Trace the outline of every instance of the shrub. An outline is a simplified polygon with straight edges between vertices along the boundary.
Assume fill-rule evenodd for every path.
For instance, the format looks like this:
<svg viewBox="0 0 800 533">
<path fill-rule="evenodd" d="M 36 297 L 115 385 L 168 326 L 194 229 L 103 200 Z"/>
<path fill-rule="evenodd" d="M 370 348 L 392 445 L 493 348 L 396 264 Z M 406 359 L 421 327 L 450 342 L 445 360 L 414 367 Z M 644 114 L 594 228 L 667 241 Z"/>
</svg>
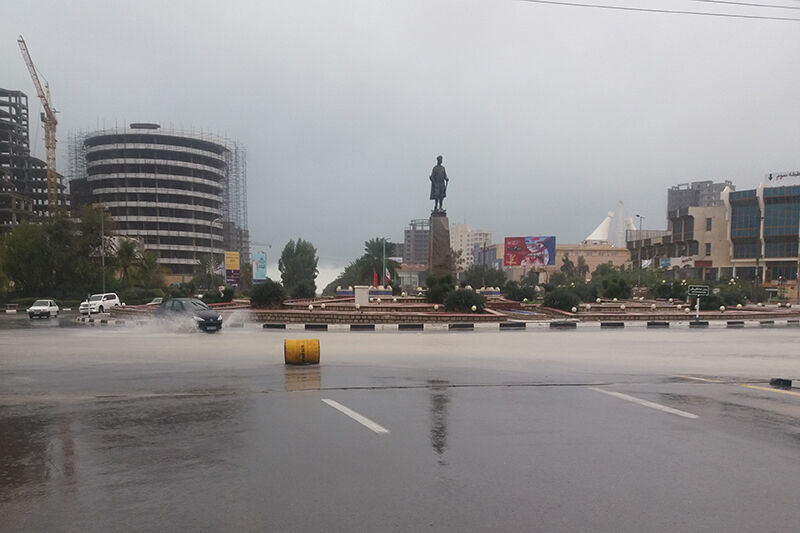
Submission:
<svg viewBox="0 0 800 533">
<path fill-rule="evenodd" d="M 254 285 L 251 292 L 251 307 L 268 308 L 280 306 L 286 297 L 284 289 L 282 285 L 268 278 L 264 282 Z"/>
<path fill-rule="evenodd" d="M 583 284 L 577 284 L 572 290 L 578 297 L 581 301 L 586 302 L 594 302 L 597 297 L 597 290 L 596 286 L 589 284 L 581 283 Z"/>
<path fill-rule="evenodd" d="M 546 294 L 543 301 L 543 305 L 547 307 L 568 311 L 573 307 L 577 307 L 580 303 L 580 299 L 573 291 L 566 289 L 557 289 Z"/>
<path fill-rule="evenodd" d="M 531 286 L 524 286 L 515 281 L 508 281 L 501 291 L 507 299 L 517 301 L 522 301 L 525 299 L 532 300 L 536 298 L 536 290 Z"/>
<path fill-rule="evenodd" d="M 701 297 L 700 302 L 700 310 L 719 310 L 720 305 L 724 305 L 722 299 L 718 295 L 714 294 L 710 294 L 709 296 L 705 296 Z M 691 304 L 693 309 L 695 309 L 696 302 L 696 298 L 692 298 Z"/>
<path fill-rule="evenodd" d="M 607 298 L 613 298 L 626 299 L 631 297 L 632 290 L 630 286 L 621 276 L 616 276 L 603 279 L 601 285 L 603 296 Z"/>
<path fill-rule="evenodd" d="M 208 304 L 211 303 L 223 303 L 232 301 L 234 293 L 234 289 L 231 287 L 225 287 L 221 294 L 217 291 L 212 291 L 203 295 L 202 301 Z"/>
<path fill-rule="evenodd" d="M 450 293 L 455 291 L 453 277 L 449 274 L 438 276 L 430 274 L 426 278 L 426 285 L 428 289 L 426 296 L 426 300 L 431 303 L 443 304 Z"/>
<path fill-rule="evenodd" d="M 473 290 L 465 289 L 460 289 L 450 292 L 445 299 L 444 304 L 447 311 L 468 313 L 472 311 L 472 306 L 476 306 L 476 312 L 482 312 L 485 305 L 485 298 Z"/>
</svg>

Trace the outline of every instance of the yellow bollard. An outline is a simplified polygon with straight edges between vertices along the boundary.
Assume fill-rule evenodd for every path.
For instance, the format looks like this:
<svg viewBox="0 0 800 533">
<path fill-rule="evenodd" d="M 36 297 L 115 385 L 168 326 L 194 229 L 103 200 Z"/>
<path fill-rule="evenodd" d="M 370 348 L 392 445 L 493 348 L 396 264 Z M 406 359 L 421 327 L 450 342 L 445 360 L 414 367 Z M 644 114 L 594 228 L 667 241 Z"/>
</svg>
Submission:
<svg viewBox="0 0 800 533">
<path fill-rule="evenodd" d="M 320 354 L 319 339 L 286 339 L 284 345 L 284 354 L 285 364 L 290 365 L 296 365 L 319 364 Z"/>
</svg>

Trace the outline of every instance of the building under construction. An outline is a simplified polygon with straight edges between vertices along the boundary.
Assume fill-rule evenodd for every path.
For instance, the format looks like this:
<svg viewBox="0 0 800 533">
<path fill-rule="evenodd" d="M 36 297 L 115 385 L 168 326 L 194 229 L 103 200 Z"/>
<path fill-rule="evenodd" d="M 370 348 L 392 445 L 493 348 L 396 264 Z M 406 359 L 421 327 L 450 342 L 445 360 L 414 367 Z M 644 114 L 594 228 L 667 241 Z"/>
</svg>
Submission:
<svg viewBox="0 0 800 533">
<path fill-rule="evenodd" d="M 0 88 L 0 230 L 6 230 L 13 225 L 48 213 L 47 184 L 47 166 L 45 162 L 31 155 L 30 142 L 28 98 L 24 92 Z M 58 207 L 64 208 L 68 206 L 62 175 L 57 175 Z"/>
<path fill-rule="evenodd" d="M 161 129 L 158 124 L 140 123 L 125 127 L 72 135 L 70 141 L 70 191 L 74 205 L 98 204 L 107 209 L 115 222 L 117 235 L 139 240 L 143 248 L 157 252 L 160 263 L 169 268 L 175 281 L 188 279 L 196 272 L 203 258 L 211 255 L 218 264 L 225 251 L 240 251 L 242 262 L 249 261 L 249 236 L 247 228 L 246 191 L 246 152 L 237 143 L 208 134 Z"/>
</svg>

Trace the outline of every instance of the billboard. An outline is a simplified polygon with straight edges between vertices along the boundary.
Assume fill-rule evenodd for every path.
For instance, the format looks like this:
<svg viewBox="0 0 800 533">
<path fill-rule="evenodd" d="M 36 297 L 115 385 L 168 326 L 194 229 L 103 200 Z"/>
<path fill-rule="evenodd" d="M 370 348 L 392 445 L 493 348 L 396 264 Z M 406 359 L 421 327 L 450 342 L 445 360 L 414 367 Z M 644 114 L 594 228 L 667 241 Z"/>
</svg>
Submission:
<svg viewBox="0 0 800 533">
<path fill-rule="evenodd" d="M 262 282 L 266 280 L 266 274 L 267 264 L 266 253 L 262 251 L 255 254 L 252 266 L 253 282 Z"/>
<path fill-rule="evenodd" d="M 225 280 L 227 284 L 238 285 L 240 281 L 240 256 L 239 252 L 225 251 Z"/>
<path fill-rule="evenodd" d="M 532 236 L 527 237 L 506 237 L 504 253 L 503 266 L 521 266 L 525 267 L 542 266 L 550 266 L 555 265 L 556 253 L 556 240 L 555 236 Z"/>
</svg>

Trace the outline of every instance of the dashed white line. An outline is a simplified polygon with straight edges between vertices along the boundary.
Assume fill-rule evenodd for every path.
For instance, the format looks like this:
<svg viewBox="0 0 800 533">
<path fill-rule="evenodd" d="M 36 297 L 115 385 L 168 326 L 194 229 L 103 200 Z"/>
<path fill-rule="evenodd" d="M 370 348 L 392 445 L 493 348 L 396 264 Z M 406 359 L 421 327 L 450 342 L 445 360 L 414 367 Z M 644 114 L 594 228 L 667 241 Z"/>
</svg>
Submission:
<svg viewBox="0 0 800 533">
<path fill-rule="evenodd" d="M 589 389 L 598 392 L 616 397 L 620 399 L 628 401 L 664 412 L 691 419 L 695 419 L 699 418 L 697 415 L 669 407 L 653 402 L 645 400 L 621 393 L 593 387 L 589 387 Z"/>
<path fill-rule="evenodd" d="M 719 380 L 711 379 L 685 375 L 679 375 L 675 377 L 686 379 L 710 383 L 723 383 Z"/>
<path fill-rule="evenodd" d="M 344 414 L 363 425 L 374 432 L 380 434 L 388 434 L 389 430 L 373 421 L 337 402 L 330 399 L 322 399 L 323 402 Z"/>
</svg>

